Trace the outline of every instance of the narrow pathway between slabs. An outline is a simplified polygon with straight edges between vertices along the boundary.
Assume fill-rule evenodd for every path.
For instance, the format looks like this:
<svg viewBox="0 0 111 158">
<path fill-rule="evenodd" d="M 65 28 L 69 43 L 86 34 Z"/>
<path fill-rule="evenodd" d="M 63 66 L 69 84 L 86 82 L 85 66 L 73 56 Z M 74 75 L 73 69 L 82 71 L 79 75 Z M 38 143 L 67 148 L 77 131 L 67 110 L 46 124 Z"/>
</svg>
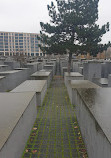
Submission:
<svg viewBox="0 0 111 158">
<path fill-rule="evenodd" d="M 50 88 L 49 88 L 42 107 L 39 107 L 37 118 L 34 125 L 28 141 L 25 149 L 23 155 L 24 158 L 26 157 L 31 158 L 86 158 L 87 156 L 86 151 L 80 132 L 77 122 L 74 109 L 69 100 L 66 88 L 64 84 L 63 78 L 59 76 L 55 76 L 53 80 Z"/>
<path fill-rule="evenodd" d="M 86 151 L 81 135 L 78 124 L 76 118 L 74 109 L 70 102 L 68 95 L 67 90 L 64 84 L 63 78 L 60 75 L 60 69 L 59 62 L 57 62 L 57 66 L 56 75 L 53 80 L 49 89 L 48 90 L 43 103 L 43 106 L 38 108 L 38 115 L 29 138 L 23 154 L 23 158 L 27 157 L 28 158 L 86 158 L 88 157 Z"/>
</svg>

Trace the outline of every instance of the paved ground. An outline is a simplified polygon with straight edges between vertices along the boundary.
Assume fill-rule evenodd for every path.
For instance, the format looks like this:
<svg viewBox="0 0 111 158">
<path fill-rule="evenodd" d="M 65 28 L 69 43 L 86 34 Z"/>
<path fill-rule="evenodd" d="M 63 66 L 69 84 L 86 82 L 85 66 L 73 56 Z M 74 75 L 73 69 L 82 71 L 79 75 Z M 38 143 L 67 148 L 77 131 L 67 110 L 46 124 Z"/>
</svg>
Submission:
<svg viewBox="0 0 111 158">
<path fill-rule="evenodd" d="M 34 125 L 28 141 L 23 154 L 23 158 L 27 157 L 30 158 L 86 158 L 87 156 L 83 141 L 80 132 L 77 122 L 73 106 L 70 103 L 68 96 L 67 91 L 64 85 L 63 79 L 59 76 L 55 76 L 52 82 L 51 86 L 48 90 L 42 107 L 39 107 L 38 112 L 37 118 Z"/>
<path fill-rule="evenodd" d="M 64 84 L 63 78 L 60 75 L 59 64 L 57 64 L 56 76 L 54 78 L 49 89 L 48 90 L 46 96 L 44 100 L 43 106 L 38 108 L 38 113 L 37 118 L 34 125 L 27 143 L 23 154 L 23 158 L 86 158 L 88 157 L 86 151 L 83 140 L 82 139 L 78 124 L 76 118 L 74 108 L 70 103 L 66 88 Z"/>
</svg>

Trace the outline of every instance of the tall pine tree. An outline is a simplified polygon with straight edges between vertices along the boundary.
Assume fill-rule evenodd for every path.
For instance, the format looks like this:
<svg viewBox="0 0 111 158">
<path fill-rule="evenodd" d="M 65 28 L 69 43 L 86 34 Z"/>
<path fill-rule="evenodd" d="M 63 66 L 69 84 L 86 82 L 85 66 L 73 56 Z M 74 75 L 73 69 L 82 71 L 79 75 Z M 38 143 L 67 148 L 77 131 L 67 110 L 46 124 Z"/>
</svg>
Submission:
<svg viewBox="0 0 111 158">
<path fill-rule="evenodd" d="M 63 54 L 65 51 L 65 53 L 69 52 L 69 70 L 70 68 L 71 61 L 72 55 L 72 53 L 76 53 L 78 50 L 84 52 L 88 52 L 93 55 L 95 55 L 100 51 L 102 51 L 107 48 L 110 44 L 111 43 L 105 44 L 101 44 L 102 37 L 108 30 L 109 32 L 109 23 L 108 23 L 104 25 L 100 28 L 99 27 L 96 23 L 98 19 L 98 4 L 99 0 L 67 0 L 69 1 L 61 0 L 56 0 L 57 5 L 56 5 L 52 2 L 50 3 L 52 4 L 47 6 L 50 18 L 51 18 L 50 23 L 46 23 L 40 22 L 41 28 L 40 35 L 40 39 L 44 44 L 44 46 L 40 44 L 40 48 L 45 52 L 50 54 L 54 53 L 58 53 Z"/>
</svg>

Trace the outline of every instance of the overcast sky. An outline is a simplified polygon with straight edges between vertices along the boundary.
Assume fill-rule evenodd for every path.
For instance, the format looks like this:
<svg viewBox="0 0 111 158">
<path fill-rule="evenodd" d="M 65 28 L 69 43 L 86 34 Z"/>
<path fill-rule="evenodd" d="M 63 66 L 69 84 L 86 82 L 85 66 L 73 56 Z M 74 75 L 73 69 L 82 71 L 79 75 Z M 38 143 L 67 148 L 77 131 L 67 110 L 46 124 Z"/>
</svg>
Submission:
<svg viewBox="0 0 111 158">
<path fill-rule="evenodd" d="M 50 4 L 51 0 L 0 0 L 0 31 L 19 32 L 24 32 L 39 33 L 40 29 L 40 21 L 45 22 L 46 22 L 49 20 L 47 8 L 47 4 Z M 111 25 L 111 22 L 111 0 L 99 0 L 99 19 L 98 23 L 101 25 L 107 23 L 105 22 L 110 22 Z M 107 42 L 107 41 L 111 40 L 111 31 L 104 35 L 103 42 Z M 110 25 L 110 30 L 111 28 L 111 26 Z"/>
</svg>

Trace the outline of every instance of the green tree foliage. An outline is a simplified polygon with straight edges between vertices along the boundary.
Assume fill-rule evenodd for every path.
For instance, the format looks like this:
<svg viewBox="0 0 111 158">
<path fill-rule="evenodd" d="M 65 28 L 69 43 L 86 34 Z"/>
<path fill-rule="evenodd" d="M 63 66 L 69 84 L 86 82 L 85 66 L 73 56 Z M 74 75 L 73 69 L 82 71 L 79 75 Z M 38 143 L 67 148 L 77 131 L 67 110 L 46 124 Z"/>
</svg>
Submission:
<svg viewBox="0 0 111 158">
<path fill-rule="evenodd" d="M 52 2 L 50 3 L 52 4 L 47 6 L 50 18 L 51 19 L 49 23 L 45 23 L 41 22 L 40 25 L 41 25 L 40 40 L 46 45 L 40 45 L 40 48 L 45 52 L 50 54 L 53 53 L 59 53 L 61 54 L 69 52 L 69 62 L 71 62 L 71 59 L 72 53 L 76 53 L 79 49 L 80 52 L 89 52 L 90 54 L 95 55 L 100 51 L 102 51 L 107 48 L 110 44 L 111 43 L 105 44 L 101 44 L 102 38 L 104 34 L 108 31 L 109 31 L 109 23 L 108 23 L 104 25 L 100 28 L 97 24 L 98 16 L 98 4 L 99 0 L 66 0 L 68 1 L 62 0 L 56 0 L 56 5 Z"/>
</svg>

